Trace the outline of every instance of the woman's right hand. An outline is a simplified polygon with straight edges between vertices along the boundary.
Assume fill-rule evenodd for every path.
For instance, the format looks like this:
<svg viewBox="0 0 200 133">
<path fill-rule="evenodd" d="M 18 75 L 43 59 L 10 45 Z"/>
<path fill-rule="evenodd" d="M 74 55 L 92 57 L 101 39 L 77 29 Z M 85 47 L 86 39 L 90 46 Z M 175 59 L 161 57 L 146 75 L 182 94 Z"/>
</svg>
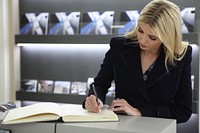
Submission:
<svg viewBox="0 0 200 133">
<path fill-rule="evenodd" d="M 91 95 L 87 97 L 85 103 L 85 107 L 89 112 L 93 112 L 96 113 L 101 112 L 101 110 L 103 107 L 103 102 L 99 99 L 98 98 L 98 102 L 97 104 L 96 97 L 95 95 Z"/>
</svg>

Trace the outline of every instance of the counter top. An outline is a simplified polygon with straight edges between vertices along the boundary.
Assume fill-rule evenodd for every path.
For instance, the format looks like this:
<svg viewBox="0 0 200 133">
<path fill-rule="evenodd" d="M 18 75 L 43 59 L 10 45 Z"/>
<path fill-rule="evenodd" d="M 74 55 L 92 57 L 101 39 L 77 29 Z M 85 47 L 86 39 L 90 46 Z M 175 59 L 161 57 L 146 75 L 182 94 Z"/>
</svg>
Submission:
<svg viewBox="0 0 200 133">
<path fill-rule="evenodd" d="M 57 132 L 55 133 L 64 133 L 62 132 L 66 131 L 69 133 L 81 133 L 85 132 L 102 133 L 150 133 L 176 133 L 176 120 L 170 119 L 166 119 L 147 117 L 139 117 L 133 116 L 119 115 L 119 121 L 117 122 L 93 122 L 85 123 L 63 123 L 61 122 L 57 123 Z M 45 133 L 54 132 L 55 122 L 41 122 L 39 123 L 30 123 L 22 124 L 4 125 L 0 125 L 0 128 L 13 130 L 11 131 L 14 133 L 36 133 L 34 132 L 41 133 Z M 0 114 L 0 120 L 2 121 L 5 115 L 5 112 L 4 114 Z"/>
<path fill-rule="evenodd" d="M 93 123 L 78 123 L 80 124 L 74 123 L 63 123 L 58 125 L 58 131 L 63 131 L 64 129 L 64 125 L 70 126 L 70 130 L 73 130 L 74 132 L 79 129 L 82 130 L 86 130 L 86 128 L 88 132 L 92 132 L 93 131 L 96 133 L 119 133 L 123 132 L 124 133 L 176 133 L 176 120 L 164 119 L 157 118 L 143 117 L 128 116 L 124 115 L 119 115 L 119 122 L 115 122 Z"/>
</svg>

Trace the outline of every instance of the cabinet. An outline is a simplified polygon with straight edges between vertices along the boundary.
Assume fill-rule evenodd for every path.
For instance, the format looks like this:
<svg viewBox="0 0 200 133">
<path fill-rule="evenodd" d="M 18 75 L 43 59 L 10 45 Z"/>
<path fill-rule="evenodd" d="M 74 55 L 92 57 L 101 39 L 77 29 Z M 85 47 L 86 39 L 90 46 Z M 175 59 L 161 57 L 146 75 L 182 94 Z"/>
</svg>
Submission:
<svg viewBox="0 0 200 133">
<path fill-rule="evenodd" d="M 71 50 L 55 48 L 46 48 L 36 46 L 38 47 L 21 47 L 21 79 L 44 79 L 59 80 L 82 81 L 86 81 L 88 77 L 94 77 L 99 69 L 99 65 L 101 64 L 102 60 L 107 49 L 103 48 L 92 50 L 91 49 L 87 50 L 86 49 L 82 50 Z M 97 1 L 93 0 L 55 0 L 19 0 L 20 14 L 31 12 L 47 12 L 51 13 L 55 12 L 64 11 L 68 12 L 71 11 L 78 11 L 82 12 L 93 11 L 108 11 L 110 10 L 115 11 L 115 18 L 116 22 L 118 21 L 120 16 L 120 12 L 126 10 L 131 10 L 135 9 L 140 10 L 151 0 L 142 0 L 138 1 L 134 0 L 101 0 Z M 17 44 L 21 43 L 23 44 L 27 43 L 27 45 L 34 43 L 45 43 L 50 45 L 53 44 L 80 44 L 86 47 L 90 47 L 83 44 L 89 44 L 93 45 L 102 44 L 108 44 L 110 39 L 113 35 L 37 35 L 15 35 L 15 43 Z M 27 101 L 52 101 L 59 102 L 78 103 L 82 102 L 85 96 L 74 95 L 58 94 L 32 93 L 28 92 L 17 91 L 16 96 L 17 100 Z M 199 29 L 196 24 L 194 28 L 194 33 L 183 34 L 184 39 L 194 44 L 199 44 Z M 199 85 L 198 83 L 199 71 L 198 69 L 199 65 L 198 57 L 195 55 L 193 66 L 194 68 L 192 73 L 195 75 L 195 91 L 198 92 Z M 175 0 L 173 1 L 181 6 L 179 7 L 195 7 L 199 9 L 199 5 L 197 0 L 187 1 L 189 0 Z M 199 12 L 197 12 L 195 22 L 198 23 L 200 16 Z M 194 102 L 194 112 L 198 111 L 197 110 L 197 101 Z M 108 103 L 111 99 L 113 98 L 108 98 Z"/>
</svg>

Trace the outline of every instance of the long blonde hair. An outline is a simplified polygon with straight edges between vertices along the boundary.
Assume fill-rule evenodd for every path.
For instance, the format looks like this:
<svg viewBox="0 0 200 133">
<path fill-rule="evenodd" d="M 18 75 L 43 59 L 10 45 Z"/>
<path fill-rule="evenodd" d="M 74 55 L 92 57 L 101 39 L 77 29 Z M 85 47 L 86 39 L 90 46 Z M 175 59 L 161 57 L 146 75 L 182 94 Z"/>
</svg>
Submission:
<svg viewBox="0 0 200 133">
<path fill-rule="evenodd" d="M 140 15 L 138 19 L 138 23 L 142 22 L 150 25 L 153 30 L 163 44 L 164 50 L 166 54 L 165 61 L 165 66 L 167 70 L 167 63 L 169 63 L 175 65 L 175 61 L 177 61 L 181 60 L 184 56 L 186 52 L 188 44 L 188 42 L 186 42 L 182 41 L 182 25 L 180 11 L 179 7 L 173 3 L 167 0 L 153 0 L 143 8 Z M 138 28 L 138 24 L 135 29 L 131 32 L 125 35 L 129 38 L 133 39 L 137 39 L 137 35 L 136 32 Z"/>
</svg>

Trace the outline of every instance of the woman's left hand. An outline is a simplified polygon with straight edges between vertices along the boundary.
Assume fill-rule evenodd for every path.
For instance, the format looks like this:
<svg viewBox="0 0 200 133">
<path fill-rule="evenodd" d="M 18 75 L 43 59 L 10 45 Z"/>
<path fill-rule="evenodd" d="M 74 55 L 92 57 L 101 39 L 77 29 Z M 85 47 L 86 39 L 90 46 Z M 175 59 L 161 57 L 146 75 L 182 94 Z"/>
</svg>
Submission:
<svg viewBox="0 0 200 133">
<path fill-rule="evenodd" d="M 141 112 L 136 108 L 132 107 L 125 99 L 116 99 L 115 101 L 114 99 L 109 107 L 109 109 L 117 113 L 121 113 L 129 115 L 140 116 L 141 116 Z"/>
</svg>

